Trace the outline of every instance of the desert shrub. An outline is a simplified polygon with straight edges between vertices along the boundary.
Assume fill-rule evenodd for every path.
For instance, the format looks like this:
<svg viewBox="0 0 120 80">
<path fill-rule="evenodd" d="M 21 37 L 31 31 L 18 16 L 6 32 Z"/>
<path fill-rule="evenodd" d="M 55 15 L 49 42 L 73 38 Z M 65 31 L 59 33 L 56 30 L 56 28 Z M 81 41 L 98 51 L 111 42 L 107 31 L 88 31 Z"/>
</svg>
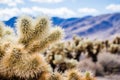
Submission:
<svg viewBox="0 0 120 80">
<path fill-rule="evenodd" d="M 108 74 L 120 72 L 120 61 L 119 60 L 120 56 L 118 55 L 113 54 L 109 53 L 105 52 L 107 53 L 103 53 L 99 54 L 98 59 L 98 64 L 99 62 L 102 66 L 104 70 L 104 73 Z"/>
<path fill-rule="evenodd" d="M 85 59 L 81 61 L 80 61 L 77 66 L 77 69 L 80 71 L 84 72 L 88 71 L 92 72 L 93 75 L 98 76 L 102 76 L 103 74 L 103 70 L 102 66 L 98 63 L 91 62 L 93 61 L 90 59 Z"/>
</svg>

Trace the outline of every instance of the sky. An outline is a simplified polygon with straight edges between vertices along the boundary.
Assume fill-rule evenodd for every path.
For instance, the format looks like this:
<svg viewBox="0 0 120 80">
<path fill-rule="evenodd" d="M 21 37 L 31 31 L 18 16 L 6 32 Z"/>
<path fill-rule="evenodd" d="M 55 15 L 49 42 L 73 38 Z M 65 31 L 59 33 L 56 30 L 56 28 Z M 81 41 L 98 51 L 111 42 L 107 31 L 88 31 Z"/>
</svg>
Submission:
<svg viewBox="0 0 120 80">
<path fill-rule="evenodd" d="M 50 17 L 57 17 L 66 18 L 77 17 L 81 17 L 90 15 L 94 16 L 98 15 L 111 13 L 120 12 L 120 0 L 0 0 L 0 20 L 4 21 L 10 19 L 12 17 L 16 16 L 27 15 L 34 16 L 34 17 L 42 15 L 46 15 Z"/>
</svg>

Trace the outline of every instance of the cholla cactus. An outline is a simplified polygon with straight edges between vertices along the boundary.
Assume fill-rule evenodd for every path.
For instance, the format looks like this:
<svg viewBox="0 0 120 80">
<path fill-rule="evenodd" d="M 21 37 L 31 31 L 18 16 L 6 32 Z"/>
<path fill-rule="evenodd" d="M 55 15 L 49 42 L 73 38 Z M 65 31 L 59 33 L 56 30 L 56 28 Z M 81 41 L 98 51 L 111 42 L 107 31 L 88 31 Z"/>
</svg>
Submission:
<svg viewBox="0 0 120 80">
<path fill-rule="evenodd" d="M 36 41 L 28 47 L 28 50 L 30 50 L 30 52 L 37 52 L 35 51 L 40 52 L 46 49 L 46 47 L 50 45 L 51 43 L 55 43 L 56 41 L 60 40 L 63 35 L 62 32 L 64 31 L 60 28 L 58 27 L 54 29 L 50 34 L 50 35 L 47 36 L 44 40 L 40 40 Z"/>
<path fill-rule="evenodd" d="M 5 54 L 4 48 L 5 50 L 5 45 L 0 45 L 0 61 L 2 59 Z"/>
<path fill-rule="evenodd" d="M 86 49 L 88 53 L 88 56 L 91 57 L 93 62 L 97 62 L 97 56 L 101 50 L 102 46 L 100 41 L 95 40 L 94 43 L 91 41 L 87 41 L 86 44 Z"/>
<path fill-rule="evenodd" d="M 82 79 L 85 80 L 97 80 L 92 76 L 91 76 L 90 72 L 86 72 L 85 75 L 86 76 Z"/>
<path fill-rule="evenodd" d="M 69 44 L 67 44 L 66 46 L 66 43 L 62 43 L 64 42 L 60 43 L 59 43 L 51 47 L 50 51 L 47 52 L 46 60 L 47 60 L 49 64 L 50 62 L 51 67 L 52 65 L 53 71 L 57 68 L 58 71 L 63 72 L 68 69 L 70 69 L 76 67 L 77 63 L 77 61 L 76 60 L 71 57 L 73 57 L 71 51 L 72 50 L 74 49 L 72 47 L 74 46 Z M 69 49 L 68 46 L 68 45 L 69 45 Z"/>
<path fill-rule="evenodd" d="M 48 80 L 49 76 L 50 78 L 51 73 L 45 72 L 43 73 L 39 76 L 38 80 Z"/>
<path fill-rule="evenodd" d="M 0 23 L 0 39 L 3 35 L 3 31 L 4 25 L 1 21 Z"/>
<path fill-rule="evenodd" d="M 24 45 L 28 45 L 30 39 L 32 39 L 33 33 L 32 35 L 33 31 L 32 27 L 33 29 L 32 18 L 28 16 L 24 16 L 20 17 L 17 21 L 16 25 L 17 31 L 17 33 L 19 37 L 18 42 L 24 44 Z"/>
<path fill-rule="evenodd" d="M 82 80 L 82 76 L 81 76 L 80 72 L 77 71 L 79 70 L 71 69 L 73 70 L 69 70 L 66 72 L 67 78 L 66 80 Z"/>
<path fill-rule="evenodd" d="M 76 47 L 82 39 L 83 38 L 81 38 L 76 35 L 74 35 L 73 38 L 73 40 L 75 44 Z"/>
<path fill-rule="evenodd" d="M 38 80 L 63 80 L 63 75 L 61 73 L 55 72 L 53 73 L 44 73 L 40 76 Z"/>
<path fill-rule="evenodd" d="M 92 75 L 92 73 L 88 72 L 81 72 L 81 73 L 77 70 L 75 69 L 71 69 L 73 70 L 68 70 L 65 75 L 67 75 L 67 76 L 66 80 L 96 80 Z"/>
<path fill-rule="evenodd" d="M 14 30 L 8 26 L 6 27 L 1 21 L 0 24 L 0 44 L 8 42 L 14 42 L 15 36 Z"/>
<path fill-rule="evenodd" d="M 120 53 L 120 46 L 117 44 L 110 44 L 110 47 L 108 49 L 109 52 L 116 54 L 116 53 Z"/>
<path fill-rule="evenodd" d="M 76 55 L 75 53 L 75 59 L 78 61 L 80 61 L 80 57 L 83 51 L 84 53 L 86 49 L 86 43 L 82 40 L 78 42 L 80 43 L 76 46 L 75 51 Z"/>
<path fill-rule="evenodd" d="M 8 39 L 12 39 L 8 42 L 8 46 L 7 47 L 6 41 L 8 41 L 6 36 L 4 35 L 8 35 L 12 34 L 11 31 L 10 31 L 6 29 L 7 27 L 1 23 L 0 26 L 0 46 L 0 74 L 4 77 L 11 79 L 14 79 L 14 76 L 22 79 L 35 79 L 43 73 L 48 72 L 48 73 L 51 72 L 51 67 L 47 63 L 44 58 L 42 54 L 38 54 L 43 51 L 47 48 L 47 47 L 53 43 L 54 43 L 62 39 L 63 35 L 63 30 L 59 27 L 57 27 L 53 29 L 51 29 L 51 24 L 50 20 L 46 17 L 40 17 L 37 19 L 33 20 L 31 17 L 27 16 L 23 16 L 19 18 L 18 18 L 16 27 L 17 29 L 17 35 L 14 37 L 19 39 L 12 41 L 13 36 L 9 36 L 12 37 Z M 4 41 L 2 40 L 4 37 Z M 4 33 L 5 32 L 7 33 Z"/>
<path fill-rule="evenodd" d="M 113 41 L 114 44 L 120 44 L 120 37 L 118 35 Z"/>
<path fill-rule="evenodd" d="M 56 72 L 52 74 L 48 77 L 49 78 L 45 80 L 63 80 L 63 78 L 62 74 L 61 74 L 57 72 Z"/>
</svg>

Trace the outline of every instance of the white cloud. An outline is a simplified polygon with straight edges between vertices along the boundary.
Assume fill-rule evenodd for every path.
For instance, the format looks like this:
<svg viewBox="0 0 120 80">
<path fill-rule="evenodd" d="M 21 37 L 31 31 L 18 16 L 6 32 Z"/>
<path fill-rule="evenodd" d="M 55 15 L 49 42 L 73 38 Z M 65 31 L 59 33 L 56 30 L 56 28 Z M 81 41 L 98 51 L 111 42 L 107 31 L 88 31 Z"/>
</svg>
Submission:
<svg viewBox="0 0 120 80">
<path fill-rule="evenodd" d="M 0 20 L 7 20 L 11 17 L 18 15 L 20 11 L 19 10 L 18 8 L 0 8 Z"/>
<path fill-rule="evenodd" d="M 83 13 L 95 13 L 99 11 L 93 8 L 80 8 L 79 10 L 78 8 L 78 12 Z"/>
<path fill-rule="evenodd" d="M 64 1 L 62 0 L 30 0 L 34 2 L 47 3 L 58 3 Z"/>
<path fill-rule="evenodd" d="M 65 7 L 59 8 L 49 9 L 51 8 L 44 8 L 36 7 L 32 7 L 32 10 L 36 12 L 42 13 L 50 16 L 57 16 L 67 18 L 68 17 L 75 16 L 76 13 L 73 11 Z"/>
<path fill-rule="evenodd" d="M 34 15 L 34 13 L 37 13 L 31 8 L 22 8 L 20 9 L 21 13 L 21 14 L 25 14 Z"/>
<path fill-rule="evenodd" d="M 0 4 L 5 4 L 9 6 L 16 6 L 18 4 L 23 4 L 24 3 L 23 0 L 0 0 Z"/>
<path fill-rule="evenodd" d="M 111 4 L 106 7 L 107 10 L 116 11 L 120 11 L 120 4 Z"/>
<path fill-rule="evenodd" d="M 0 20 L 7 20 L 12 17 L 14 16 L 18 16 L 24 14 L 35 16 L 42 15 L 47 15 L 52 17 L 53 16 L 57 16 L 66 18 L 75 16 L 77 14 L 75 12 L 65 7 L 52 9 L 48 8 L 35 7 L 27 8 L 28 7 L 24 8 L 25 7 L 21 8 L 15 8 L 11 7 L 13 8 L 0 8 Z"/>
</svg>

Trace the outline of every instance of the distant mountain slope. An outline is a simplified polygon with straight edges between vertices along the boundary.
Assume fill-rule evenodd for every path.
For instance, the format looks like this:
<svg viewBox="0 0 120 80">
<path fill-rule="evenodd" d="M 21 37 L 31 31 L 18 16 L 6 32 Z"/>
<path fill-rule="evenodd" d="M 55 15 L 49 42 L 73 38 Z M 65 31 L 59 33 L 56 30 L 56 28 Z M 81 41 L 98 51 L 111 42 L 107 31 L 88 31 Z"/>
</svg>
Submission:
<svg viewBox="0 0 120 80">
<path fill-rule="evenodd" d="M 112 14 L 107 14 L 96 16 L 92 17 L 94 16 L 86 16 L 82 18 L 71 18 L 65 19 L 57 17 L 52 17 L 51 20 L 52 20 L 54 25 L 56 25 L 60 26 L 65 29 L 66 34 L 66 38 L 71 38 L 73 34 L 76 34 L 84 37 L 97 38 L 108 38 L 112 36 L 117 34 L 120 35 L 120 13 L 114 13 Z M 18 17 L 14 17 L 9 20 L 7 21 L 4 21 L 6 25 L 14 27 L 14 24 L 17 18 Z"/>
<path fill-rule="evenodd" d="M 72 25 L 67 26 L 67 28 L 65 28 L 66 34 L 67 34 L 67 38 L 69 38 L 72 36 L 70 35 L 77 34 L 84 37 L 95 38 L 99 38 L 106 39 L 111 37 L 112 36 L 118 34 L 116 35 L 120 35 L 120 13 L 115 13 L 113 14 L 108 14 L 92 17 L 88 18 L 82 21 L 77 22 Z"/>
<path fill-rule="evenodd" d="M 7 21 L 4 21 L 5 24 L 11 27 L 14 27 L 15 25 L 15 24 L 17 17 L 13 17 L 11 18 Z"/>
</svg>

